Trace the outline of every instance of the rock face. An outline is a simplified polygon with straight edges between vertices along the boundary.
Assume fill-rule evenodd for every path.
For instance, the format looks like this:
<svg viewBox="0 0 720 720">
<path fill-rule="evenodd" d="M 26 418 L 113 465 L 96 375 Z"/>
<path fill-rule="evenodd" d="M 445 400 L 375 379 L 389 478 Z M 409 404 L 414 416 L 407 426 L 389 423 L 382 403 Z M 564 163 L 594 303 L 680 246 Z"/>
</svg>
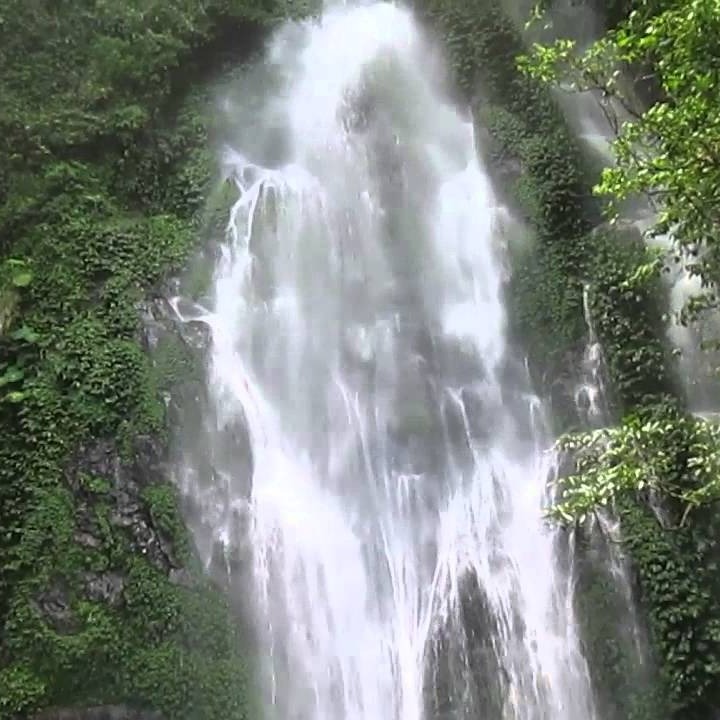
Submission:
<svg viewBox="0 0 720 720">
<path fill-rule="evenodd" d="M 111 532 L 122 534 L 128 542 L 128 550 L 143 557 L 175 583 L 189 585 L 171 537 L 159 525 L 144 493 L 150 488 L 168 488 L 163 445 L 154 439 L 142 436 L 134 441 L 130 460 L 122 458 L 115 441 L 99 440 L 80 448 L 66 472 L 66 481 L 76 500 L 74 540 L 88 550 L 101 551 L 106 541 L 107 526 L 103 527 L 98 509 L 99 502 L 106 508 L 106 518 Z M 72 591 L 64 580 L 58 580 L 33 598 L 32 605 L 58 635 L 69 635 L 77 632 L 81 624 L 73 613 Z M 116 570 L 80 572 L 76 589 L 85 600 L 103 603 L 115 609 L 123 607 L 127 578 Z"/>
<path fill-rule="evenodd" d="M 112 440 L 98 440 L 81 448 L 67 472 L 69 485 L 80 500 L 78 507 L 76 540 L 83 545 L 94 548 L 102 543 L 102 534 L 94 507 L 94 492 L 88 482 L 103 483 L 103 499 L 109 503 L 109 522 L 112 527 L 122 529 L 130 539 L 132 550 L 146 557 L 153 565 L 167 574 L 173 569 L 181 566 L 174 553 L 171 538 L 167 537 L 154 521 L 151 512 L 143 498 L 143 491 L 152 486 L 165 484 L 169 475 L 164 458 L 165 451 L 160 442 L 151 437 L 141 436 L 134 440 L 129 461 L 122 461 L 118 447 Z M 85 585 L 89 599 L 102 599 L 112 602 L 122 593 L 122 578 L 109 573 L 101 576 L 85 575 Z"/>
<path fill-rule="evenodd" d="M 112 607 L 118 607 L 122 601 L 122 595 L 125 588 L 125 579 L 120 573 L 114 572 L 109 572 L 100 574 L 90 573 L 83 573 L 85 595 L 89 600 L 106 603 Z"/>
<path fill-rule="evenodd" d="M 69 708 L 48 710 L 34 716 L 33 720 L 165 720 L 160 713 L 140 711 L 123 706 L 99 706 L 97 707 L 77 709 Z"/>
<path fill-rule="evenodd" d="M 71 608 L 71 603 L 67 589 L 61 584 L 44 591 L 36 597 L 33 603 L 35 609 L 45 617 L 49 625 L 60 635 L 71 634 L 76 631 L 78 625 Z"/>
</svg>

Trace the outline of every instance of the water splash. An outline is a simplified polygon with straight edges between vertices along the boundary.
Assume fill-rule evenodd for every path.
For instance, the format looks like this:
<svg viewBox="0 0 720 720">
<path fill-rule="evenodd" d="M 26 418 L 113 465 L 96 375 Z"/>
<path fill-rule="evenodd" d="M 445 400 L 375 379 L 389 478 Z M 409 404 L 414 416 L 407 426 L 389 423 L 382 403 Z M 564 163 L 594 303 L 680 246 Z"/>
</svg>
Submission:
<svg viewBox="0 0 720 720">
<path fill-rule="evenodd" d="M 546 480 L 551 467 L 541 405 L 531 394 L 524 369 L 507 352 L 503 304 L 503 231 L 508 219 L 477 159 L 472 123 L 444 101 L 432 53 L 407 10 L 376 2 L 328 9 L 320 22 L 288 26 L 275 39 L 260 77 L 246 81 L 267 88 L 254 121 L 236 131 L 224 158 L 227 177 L 238 189 L 215 279 L 215 307 L 205 319 L 213 333 L 208 383 L 215 434 L 245 431 L 245 438 L 226 459 L 221 502 L 251 516 L 253 594 L 261 644 L 266 653 L 266 705 L 269 716 L 290 720 L 410 720 L 443 715 L 521 720 L 589 720 L 595 717 L 586 664 L 580 652 L 572 610 L 571 573 L 558 562 L 557 536 L 542 522 Z M 214 511 L 215 541 L 229 547 L 239 541 L 234 515 L 222 507 Z M 224 106 L 231 116 L 240 105 L 229 101 Z M 491 693 L 496 701 L 493 712 L 485 702 Z"/>
</svg>

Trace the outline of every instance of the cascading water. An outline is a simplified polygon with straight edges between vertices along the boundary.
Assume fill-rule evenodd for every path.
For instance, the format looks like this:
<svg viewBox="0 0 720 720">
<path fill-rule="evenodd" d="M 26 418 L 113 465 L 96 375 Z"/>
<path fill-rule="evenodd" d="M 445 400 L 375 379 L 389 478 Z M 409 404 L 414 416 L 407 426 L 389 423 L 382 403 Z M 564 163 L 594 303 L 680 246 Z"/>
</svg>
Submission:
<svg viewBox="0 0 720 720">
<path fill-rule="evenodd" d="M 588 336 L 583 356 L 580 379 L 575 391 L 575 402 L 578 413 L 585 425 L 591 427 L 597 427 L 608 423 L 610 418 L 607 406 L 607 400 L 604 373 L 604 363 L 603 350 L 599 341 L 590 309 L 590 287 L 586 284 L 583 290 L 583 303 L 584 315 Z"/>
<path fill-rule="evenodd" d="M 216 434 L 231 437 L 244 425 L 248 440 L 224 456 L 223 491 L 200 502 L 212 515 L 216 539 L 230 546 L 237 540 L 227 507 L 246 508 L 251 519 L 255 612 L 266 665 L 267 711 L 282 720 L 415 720 L 446 715 L 504 720 L 589 720 L 595 717 L 586 667 L 575 633 L 570 582 L 556 558 L 556 538 L 542 521 L 546 477 L 552 466 L 539 403 L 532 396 L 521 364 L 513 361 L 504 336 L 502 236 L 511 219 L 497 201 L 477 157 L 472 126 L 438 92 L 435 57 L 406 10 L 378 2 L 328 9 L 320 22 L 290 25 L 274 39 L 264 71 L 266 95 L 224 156 L 229 179 L 238 191 L 216 276 L 214 309 L 204 318 L 213 330 L 209 385 Z M 242 491 L 245 471 L 251 474 L 249 498 Z"/>
<path fill-rule="evenodd" d="M 684 387 L 689 407 L 699 415 L 718 416 L 720 401 L 714 370 L 720 361 L 720 351 L 703 348 L 703 338 L 711 339 L 713 343 L 720 339 L 720 313 L 715 309 L 701 313 L 699 317 L 687 324 L 680 319 L 690 300 L 704 295 L 706 290 L 701 279 L 692 269 L 699 259 L 696 254 L 678 246 L 672 234 L 651 235 L 650 230 L 655 225 L 659 208 L 649 197 L 637 196 L 625 201 L 622 208 L 624 228 L 634 228 L 640 240 L 642 236 L 649 247 L 660 251 L 665 261 L 663 277 L 668 292 L 666 338 L 678 357 L 677 376 Z M 587 160 L 596 163 L 598 171 L 614 164 L 612 143 L 617 137 L 622 125 L 633 121 L 633 117 L 619 100 L 596 91 L 578 92 L 568 89 L 556 91 L 555 96 L 563 110 L 565 117 L 584 147 Z M 575 27 L 582 39 L 582 44 L 598 38 L 600 34 L 587 33 L 593 22 L 586 6 L 580 4 L 573 6 L 570 16 L 575 18 Z"/>
</svg>

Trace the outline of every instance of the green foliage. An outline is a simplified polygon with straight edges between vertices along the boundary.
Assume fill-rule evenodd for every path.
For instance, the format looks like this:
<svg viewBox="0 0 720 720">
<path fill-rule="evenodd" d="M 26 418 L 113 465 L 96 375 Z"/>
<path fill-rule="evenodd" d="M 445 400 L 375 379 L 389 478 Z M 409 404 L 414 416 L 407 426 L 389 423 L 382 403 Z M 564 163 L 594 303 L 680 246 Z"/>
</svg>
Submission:
<svg viewBox="0 0 720 720">
<path fill-rule="evenodd" d="M 164 111 L 163 100 L 170 97 L 182 82 L 196 75 L 195 64 L 207 57 L 206 48 L 231 34 L 248 44 L 254 40 L 250 33 L 283 17 L 308 13 L 314 3 L 283 0 L 184 0 L 116 3 L 110 0 L 88 0 L 79 5 L 65 0 L 49 4 L 28 3 L 21 0 L 8 0 L 3 6 L 0 21 L 0 65 L 3 69 L 0 91 L 4 103 L 0 115 L 0 155 L 6 155 L 12 170 L 43 163 L 49 154 L 73 152 L 85 144 L 97 150 L 106 138 L 113 146 L 131 147 L 134 138 Z"/>
<path fill-rule="evenodd" d="M 160 392 L 167 392 L 184 382 L 202 381 L 204 377 L 204 367 L 199 354 L 186 344 L 177 334 L 167 334 L 160 337 L 157 345 L 152 352 L 154 383 Z"/>
<path fill-rule="evenodd" d="M 658 255 L 648 250 L 637 233 L 617 229 L 594 231 L 592 241 L 592 262 L 587 277 L 589 292 L 589 311 L 605 356 L 618 411 L 653 403 L 659 398 L 674 391 L 668 374 L 666 354 L 662 343 L 663 329 L 658 308 L 663 306 L 665 299 L 661 291 L 657 269 L 663 265 Z"/>
<path fill-rule="evenodd" d="M 717 525 L 712 517 L 716 512 L 715 507 L 702 512 L 705 518 L 696 518 L 694 525 L 672 530 L 663 527 L 651 510 L 638 504 L 623 501 L 619 504 L 627 547 L 632 556 L 638 575 L 641 601 L 647 612 L 652 636 L 662 662 L 662 669 L 674 717 L 690 720 L 701 720 L 713 712 L 720 701 L 720 622 L 717 610 L 718 577 L 717 570 L 718 554 Z M 708 520 L 712 530 L 708 534 Z"/>
<path fill-rule="evenodd" d="M 588 336 L 583 297 L 584 287 L 590 290 L 589 310 L 605 353 L 618 410 L 643 402 L 645 397 L 657 396 L 670 390 L 662 341 L 663 331 L 658 309 L 661 292 L 655 271 L 660 260 L 650 255 L 639 238 L 621 227 L 590 231 L 589 219 L 595 217 L 596 209 L 583 192 L 583 175 L 579 158 L 566 154 L 561 131 L 541 136 L 531 133 L 520 119 L 503 111 L 494 110 L 482 115 L 503 153 L 509 153 L 520 160 L 521 172 L 515 186 L 514 197 L 535 229 L 535 242 L 515 252 L 509 296 L 516 336 L 522 337 L 530 357 L 540 369 L 546 387 L 567 371 L 568 353 L 576 355 Z M 557 407 L 555 412 L 563 427 L 573 421 L 561 418 L 563 407 Z"/>
<path fill-rule="evenodd" d="M 14 258 L 8 258 L 4 263 L 0 275 L 3 279 L 5 284 L 9 283 L 16 288 L 25 288 L 32 282 L 33 274 L 26 261 L 22 259 Z"/>
<path fill-rule="evenodd" d="M 17 665 L 0 669 L 0 716 L 9 718 L 12 714 L 29 712 L 41 702 L 45 692 L 45 687 L 42 682 L 30 668 Z"/>
<path fill-rule="evenodd" d="M 543 373 L 550 381 L 563 373 L 567 350 L 577 347 L 582 341 L 586 331 L 582 311 L 582 281 L 576 270 L 558 245 L 550 245 L 543 251 L 531 248 L 516 258 L 511 286 L 513 313 L 512 318 L 518 336 L 526 338 L 526 346 L 530 357 L 542 363 Z M 552 333 L 541 331 L 551 329 Z"/>
<path fill-rule="evenodd" d="M 161 485 L 151 485 L 143 490 L 142 497 L 147 506 L 154 525 L 171 540 L 176 551 L 183 560 L 188 560 L 189 540 L 185 526 L 179 510 L 179 497 L 174 487 L 166 484 Z"/>
<path fill-rule="evenodd" d="M 644 620 L 631 611 L 632 600 L 622 582 L 618 580 L 611 558 L 615 555 L 611 547 L 613 540 L 605 536 L 595 528 L 590 532 L 581 527 L 576 530 L 574 543 L 575 557 L 575 580 L 574 601 L 584 650 L 600 717 L 621 720 L 652 720 L 668 717 L 668 705 L 662 689 L 654 680 L 656 669 L 656 660 L 649 645 Z"/>
<path fill-rule="evenodd" d="M 581 521 L 597 508 L 611 506 L 622 496 L 634 496 L 639 492 L 655 493 L 683 508 L 681 525 L 692 510 L 720 499 L 720 427 L 713 423 L 682 413 L 674 402 L 666 402 L 646 406 L 625 416 L 619 425 L 561 438 L 560 449 L 573 453 L 577 461 L 576 472 L 561 480 L 562 494 L 552 511 L 554 516 L 563 521 Z"/>
<path fill-rule="evenodd" d="M 604 171 L 596 191 L 616 202 L 640 194 L 650 195 L 659 208 L 659 215 L 652 232 L 659 235 L 671 233 L 680 249 L 695 259 L 690 268 L 713 288 L 720 277 L 717 206 L 720 169 L 716 151 L 720 137 L 720 125 L 716 105 L 720 81 L 715 65 L 719 53 L 720 7 L 718 0 L 695 0 L 691 3 L 663 0 L 655 3 L 639 3 L 627 18 L 583 53 L 577 52 L 574 41 L 561 39 L 548 46 L 536 45 L 522 65 L 531 75 L 546 82 L 559 81 L 576 89 L 594 88 L 623 106 L 630 114 L 630 121 L 620 122 L 609 102 L 605 105 L 610 119 L 615 120 L 618 136 L 613 145 L 615 164 Z M 635 86 L 629 82 L 624 68 L 651 67 L 648 79 L 655 85 L 649 106 L 639 105 Z"/>
<path fill-rule="evenodd" d="M 130 532 L 112 519 L 118 502 L 114 477 L 72 471 L 79 450 L 102 438 L 112 438 L 128 468 L 135 467 L 135 440 L 143 435 L 162 440 L 167 419 L 162 394 L 197 367 L 187 349 L 162 347 L 154 361 L 142 351 L 139 305 L 168 274 L 180 271 L 207 221 L 203 200 L 211 189 L 210 122 L 203 112 L 210 91 L 195 89 L 224 65 L 254 51 L 267 28 L 280 18 L 308 12 L 310 3 L 287 0 L 58 1 L 41 3 L 7 0 L 0 12 L 0 425 L 0 717 L 24 717 L 47 705 L 126 703 L 154 708 L 173 718 L 246 718 L 250 710 L 247 699 L 247 664 L 228 610 L 216 591 L 192 572 L 177 586 L 149 557 L 141 556 Z M 190 557 L 190 546 L 173 490 L 156 483 L 144 488 L 137 513 L 172 548 L 173 562 Z M 88 588 L 89 579 L 107 576 L 121 580 L 113 599 L 100 600 Z M 55 617 L 43 609 L 43 594 L 54 593 Z M 91 544 L 78 540 L 87 530 L 80 522 L 92 524 Z"/>
<path fill-rule="evenodd" d="M 612 508 L 621 518 L 623 541 L 638 575 L 639 598 L 648 615 L 648 621 L 674 717 L 701 720 L 720 699 L 720 625 L 717 612 L 718 566 L 718 530 L 715 515 L 720 493 L 720 428 L 711 422 L 685 414 L 674 401 L 668 400 L 645 406 L 625 416 L 618 426 L 567 436 L 560 441 L 561 449 L 575 458 L 575 471 L 560 481 L 559 500 L 550 513 L 561 522 L 581 522 L 584 517 L 602 507 Z M 655 510 L 648 507 L 649 497 Z"/>
</svg>

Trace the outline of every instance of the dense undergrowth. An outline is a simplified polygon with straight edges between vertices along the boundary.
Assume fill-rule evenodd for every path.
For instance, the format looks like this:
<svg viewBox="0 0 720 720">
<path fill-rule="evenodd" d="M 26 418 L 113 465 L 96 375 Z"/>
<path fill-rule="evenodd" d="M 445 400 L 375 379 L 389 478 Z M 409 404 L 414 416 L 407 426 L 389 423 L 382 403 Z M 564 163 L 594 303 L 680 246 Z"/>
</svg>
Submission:
<svg viewBox="0 0 720 720">
<path fill-rule="evenodd" d="M 161 461 L 167 414 L 161 396 L 173 371 L 143 352 L 139 305 L 165 277 L 181 269 L 199 234 L 213 166 L 205 109 L 210 96 L 198 88 L 227 61 L 237 63 L 258 47 L 266 29 L 280 18 L 306 10 L 305 4 L 270 0 L 174 0 L 170 2 L 57 1 L 45 4 L 7 0 L 0 9 L 0 425 L 0 718 L 26 717 L 41 707 L 123 703 L 162 710 L 168 718 L 240 718 L 249 716 L 248 665 L 224 599 L 194 570 L 190 547 Z M 152 558 L 135 535 L 141 531 L 166 546 L 167 560 Z M 81 470 L 98 447 L 106 448 L 109 461 L 89 473 Z M 190 568 L 185 582 L 170 582 L 172 568 Z"/>
</svg>

